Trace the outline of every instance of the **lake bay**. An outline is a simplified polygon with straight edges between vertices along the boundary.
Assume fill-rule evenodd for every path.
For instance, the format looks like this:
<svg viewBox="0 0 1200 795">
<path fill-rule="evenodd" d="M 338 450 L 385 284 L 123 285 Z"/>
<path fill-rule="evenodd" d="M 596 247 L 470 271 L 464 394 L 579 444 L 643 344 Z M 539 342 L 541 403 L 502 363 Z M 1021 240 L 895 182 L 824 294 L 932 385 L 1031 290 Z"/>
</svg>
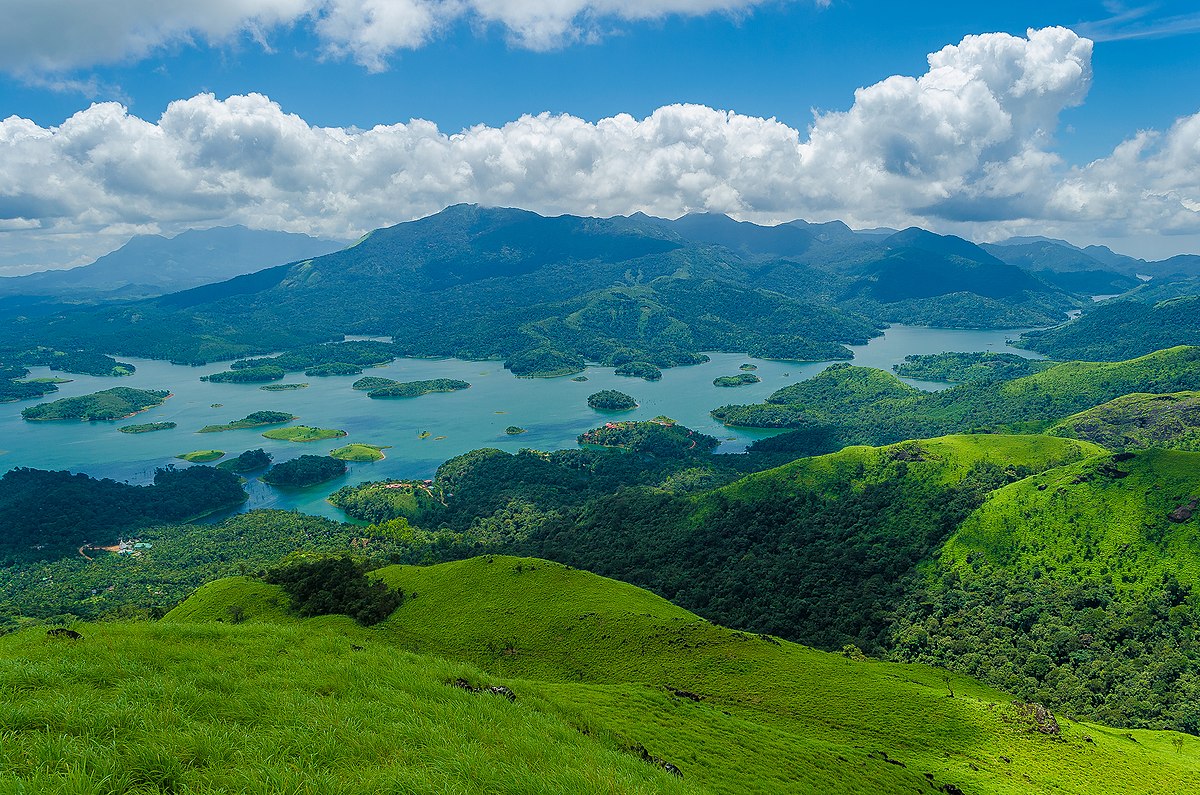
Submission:
<svg viewBox="0 0 1200 795">
<path fill-rule="evenodd" d="M 708 416 L 711 409 L 728 403 L 758 403 L 781 387 L 813 377 L 832 362 L 788 362 L 756 359 L 738 354 L 712 353 L 706 364 L 665 369 L 660 382 L 617 376 L 612 368 L 590 367 L 582 374 L 589 380 L 516 378 L 497 361 L 403 359 L 362 373 L 402 381 L 448 378 L 471 382 L 471 389 L 404 399 L 371 399 L 350 387 L 360 376 L 309 377 L 293 372 L 282 383 L 309 383 L 309 388 L 272 392 L 253 384 L 201 383 L 200 376 L 226 369 L 227 362 L 195 368 L 120 356 L 138 367 L 133 377 L 111 378 L 52 373 L 46 368 L 33 368 L 29 378 L 57 375 L 74 379 L 46 398 L 0 405 L 0 470 L 22 467 L 72 471 L 137 483 L 149 483 L 156 469 L 167 465 L 190 466 L 174 457 L 198 449 L 223 449 L 229 458 L 247 449 L 264 448 L 279 462 L 305 454 L 324 454 L 349 442 L 389 446 L 382 461 L 350 464 L 345 477 L 306 489 L 283 491 L 249 478 L 247 508 L 280 508 L 345 519 L 325 498 L 342 485 L 392 478 L 431 478 L 444 460 L 474 449 L 492 447 L 513 452 L 525 447 L 547 450 L 575 447 L 577 435 L 612 418 L 646 420 L 662 414 L 721 440 L 718 452 L 735 453 L 776 431 L 724 427 Z M 895 325 L 866 345 L 853 347 L 855 364 L 889 370 L 907 355 L 962 351 L 1010 352 L 1037 358 L 1005 344 L 1021 330 L 954 330 Z M 90 393 L 115 386 L 170 390 L 174 396 L 160 406 L 119 422 L 25 422 L 20 410 L 40 402 Z M 199 428 L 238 419 L 258 410 L 288 411 L 300 418 L 295 423 L 347 431 L 347 437 L 303 444 L 262 438 L 263 427 L 198 435 Z M 621 390 L 637 399 L 639 408 L 613 414 L 587 407 L 586 396 L 603 389 Z M 761 383 L 731 388 L 714 387 L 713 378 L 738 374 L 741 363 L 756 364 Z M 117 432 L 122 424 L 176 422 L 175 429 L 134 435 Z M 946 384 L 908 380 L 922 389 L 945 389 Z M 528 430 L 520 435 L 506 435 L 505 428 L 516 425 Z"/>
</svg>

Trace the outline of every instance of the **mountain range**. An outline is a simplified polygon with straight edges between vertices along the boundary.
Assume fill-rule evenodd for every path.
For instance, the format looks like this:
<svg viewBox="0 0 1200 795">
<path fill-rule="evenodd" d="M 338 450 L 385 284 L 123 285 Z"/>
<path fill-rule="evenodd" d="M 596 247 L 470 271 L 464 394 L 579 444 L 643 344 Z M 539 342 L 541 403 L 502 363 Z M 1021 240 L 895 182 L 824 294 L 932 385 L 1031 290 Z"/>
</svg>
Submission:
<svg viewBox="0 0 1200 795">
<path fill-rule="evenodd" d="M 21 276 L 0 278 L 0 296 L 34 296 L 72 300 L 127 299 L 160 295 L 230 278 L 274 265 L 320 256 L 344 247 L 345 243 L 301 234 L 253 229 L 238 225 L 186 231 L 172 237 L 157 235 L 137 235 L 119 248 L 89 264 L 69 269 L 43 271 Z"/>
<path fill-rule="evenodd" d="M 393 336 L 406 355 L 505 359 L 519 375 L 561 374 L 581 369 L 585 360 L 611 365 L 642 361 L 660 367 L 699 362 L 705 350 L 742 351 L 769 358 L 804 360 L 849 358 L 848 344 L 861 344 L 890 322 L 958 328 L 1046 327 L 1064 322 L 1072 310 L 1091 311 L 1093 296 L 1144 290 L 1134 273 L 1188 270 L 1191 258 L 1148 264 L 1098 247 L 1079 249 L 1059 241 L 1022 239 L 986 246 L 916 228 L 855 232 L 841 222 L 761 226 L 711 214 L 687 215 L 672 221 L 641 215 L 607 218 L 545 217 L 523 210 L 456 205 L 433 216 L 373 231 L 350 247 L 212 282 L 214 260 L 230 271 L 249 270 L 246 260 L 213 256 L 237 246 L 196 245 L 209 238 L 268 242 L 273 234 L 228 229 L 189 233 L 170 240 L 140 240 L 81 271 L 86 283 L 112 287 L 141 273 L 150 251 L 163 251 L 159 291 L 183 279 L 211 282 L 156 297 L 108 302 L 97 307 L 10 308 L 11 321 L 0 341 L 11 347 L 46 345 L 197 363 L 241 357 L 361 334 Z M 274 248 L 270 262 L 335 243 L 289 238 L 292 248 Z M 1082 358 L 1120 359 L 1149 350 L 1101 350 Z M 66 278 L 63 274 L 21 277 L 49 282 Z M 1170 337 L 1155 347 L 1194 342 Z M 115 290 L 136 293 L 139 288 L 128 284 Z"/>
</svg>

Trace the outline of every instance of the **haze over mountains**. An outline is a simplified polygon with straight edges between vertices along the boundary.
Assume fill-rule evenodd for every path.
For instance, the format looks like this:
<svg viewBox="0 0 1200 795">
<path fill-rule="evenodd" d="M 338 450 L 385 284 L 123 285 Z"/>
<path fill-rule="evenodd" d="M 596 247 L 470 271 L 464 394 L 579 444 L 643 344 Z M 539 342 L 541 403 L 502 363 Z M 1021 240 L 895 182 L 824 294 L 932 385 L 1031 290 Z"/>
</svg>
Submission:
<svg viewBox="0 0 1200 795">
<path fill-rule="evenodd" d="M 251 229 L 239 225 L 199 230 L 189 230 L 169 238 L 159 235 L 138 235 L 116 250 L 87 265 L 69 269 L 44 271 L 16 277 L 0 277 L 0 296 L 35 296 L 95 300 L 99 298 L 124 299 L 158 295 L 227 279 L 274 265 L 326 254 L 344 247 L 345 243 L 301 234 Z"/>
</svg>

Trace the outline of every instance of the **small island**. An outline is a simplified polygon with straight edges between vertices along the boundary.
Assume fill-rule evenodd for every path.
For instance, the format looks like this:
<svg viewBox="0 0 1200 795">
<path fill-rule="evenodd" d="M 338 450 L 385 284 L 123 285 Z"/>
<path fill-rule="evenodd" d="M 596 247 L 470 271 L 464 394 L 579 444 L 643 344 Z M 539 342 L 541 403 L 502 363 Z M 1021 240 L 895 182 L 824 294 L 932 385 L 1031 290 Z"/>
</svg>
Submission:
<svg viewBox="0 0 1200 795">
<path fill-rule="evenodd" d="M 123 377 L 131 375 L 136 371 L 136 367 L 130 363 L 118 361 L 110 356 L 99 354 L 76 351 L 56 354 L 49 364 L 50 369 L 72 373 L 106 377 Z"/>
<path fill-rule="evenodd" d="M 508 426 L 505 430 L 506 435 L 517 435 L 522 434 L 527 432 L 527 429 L 519 426 Z"/>
<path fill-rule="evenodd" d="M 574 382 L 585 382 L 589 380 L 588 376 L 580 375 L 569 379 Z"/>
<path fill-rule="evenodd" d="M 759 368 L 757 365 L 750 363 L 745 363 L 739 366 L 739 370 L 744 371 L 755 371 Z"/>
<path fill-rule="evenodd" d="M 304 376 L 318 377 L 356 375 L 361 374 L 364 366 L 342 362 L 331 362 L 314 366 L 309 368 L 304 371 Z"/>
<path fill-rule="evenodd" d="M 280 380 L 285 377 L 286 372 L 283 368 L 271 364 L 226 371 L 203 376 L 199 380 L 212 383 L 260 383 Z"/>
<path fill-rule="evenodd" d="M 347 431 L 336 429 L 328 429 L 299 425 L 265 431 L 262 436 L 269 439 L 303 443 L 343 437 L 347 436 Z"/>
<path fill-rule="evenodd" d="M 656 381 L 662 379 L 662 371 L 656 366 L 646 362 L 639 362 L 635 361 L 620 365 L 615 370 L 615 374 L 621 376 L 634 377 L 638 377 L 648 381 Z"/>
<path fill-rule="evenodd" d="M 306 388 L 310 385 L 307 383 L 288 383 L 286 384 L 270 384 L 258 387 L 260 389 L 266 391 L 286 391 Z"/>
<path fill-rule="evenodd" d="M 589 396 L 587 400 L 588 406 L 596 410 L 621 411 L 637 408 L 638 404 L 632 396 L 615 390 L 603 390 Z"/>
<path fill-rule="evenodd" d="M 224 424 L 206 426 L 198 431 L 198 433 L 210 433 L 241 429 L 246 429 L 290 422 L 299 418 L 289 412 L 269 411 L 256 411 L 239 420 L 234 420 Z"/>
<path fill-rule="evenodd" d="M 354 462 L 370 462 L 382 460 L 386 457 L 382 451 L 390 446 L 379 446 L 357 443 L 352 443 L 331 451 L 329 455 L 338 460 Z"/>
<path fill-rule="evenodd" d="M 450 379 L 436 379 L 430 380 L 407 382 L 397 382 L 392 385 L 368 391 L 368 398 L 410 398 L 437 392 L 451 392 L 469 388 L 472 385 L 465 381 Z"/>
<path fill-rule="evenodd" d="M 345 463 L 329 456 L 304 455 L 295 459 L 276 464 L 262 476 L 261 481 L 274 486 L 293 487 L 304 487 L 318 484 L 335 478 L 345 474 L 347 470 Z"/>
<path fill-rule="evenodd" d="M 61 399 L 27 408 L 22 411 L 22 418 L 31 421 L 49 421 L 64 420 L 87 421 L 105 421 L 122 419 L 162 404 L 172 394 L 164 390 L 143 390 L 125 387 L 117 387 L 87 395 Z"/>
<path fill-rule="evenodd" d="M 233 362 L 230 367 L 235 370 L 268 365 L 280 367 L 288 371 L 316 370 L 324 365 L 350 366 L 360 368 L 379 366 L 393 361 L 401 351 L 393 343 L 370 340 L 331 343 L 319 343 L 305 346 L 276 356 L 244 359 Z"/>
<path fill-rule="evenodd" d="M 123 433 L 132 434 L 138 434 L 173 429 L 177 427 L 176 422 L 155 422 L 157 423 L 134 424 L 119 427 L 117 430 Z"/>
<path fill-rule="evenodd" d="M 208 463 L 219 459 L 225 456 L 224 451 L 216 450 L 200 450 L 178 455 L 175 457 L 191 463 Z"/>
<path fill-rule="evenodd" d="M 724 376 L 714 379 L 713 384 L 719 387 L 737 387 L 761 382 L 761 378 L 753 373 L 746 372 L 733 376 Z"/>
<path fill-rule="evenodd" d="M 260 448 L 245 451 L 236 457 L 217 464 L 217 468 L 238 474 L 242 474 L 266 468 L 272 463 L 272 455 Z"/>
<path fill-rule="evenodd" d="M 644 422 L 630 421 L 610 422 L 601 427 L 586 432 L 578 437 L 579 445 L 614 448 L 662 456 L 673 456 L 692 453 L 709 453 L 720 444 L 716 438 L 695 431 L 664 417 Z"/>
<path fill-rule="evenodd" d="M 369 392 L 375 390 L 393 386 L 400 383 L 392 379 L 373 376 L 367 376 L 356 381 L 351 385 L 351 389 Z"/>
<path fill-rule="evenodd" d="M 529 378 L 538 377 L 556 377 L 575 374 L 583 370 L 586 365 L 582 356 L 574 353 L 565 353 L 547 348 L 540 348 L 516 354 L 505 361 L 503 366 L 516 376 Z"/>
</svg>

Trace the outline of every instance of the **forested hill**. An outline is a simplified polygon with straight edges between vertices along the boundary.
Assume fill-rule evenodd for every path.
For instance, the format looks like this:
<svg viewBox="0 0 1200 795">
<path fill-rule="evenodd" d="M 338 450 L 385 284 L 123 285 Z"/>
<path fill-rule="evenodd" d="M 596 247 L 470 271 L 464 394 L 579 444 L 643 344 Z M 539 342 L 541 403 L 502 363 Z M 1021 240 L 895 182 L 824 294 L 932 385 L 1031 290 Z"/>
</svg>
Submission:
<svg viewBox="0 0 1200 795">
<path fill-rule="evenodd" d="M 979 675 L 996 686 L 1017 689 L 1027 698 L 1055 704 L 1066 710 L 1132 726 L 1169 726 L 1200 734 L 1200 553 L 1200 511 L 1200 453 L 1149 450 L 1100 457 L 1038 474 L 994 491 L 976 512 L 965 520 L 933 561 L 924 566 L 900 606 L 888 642 L 893 658 L 942 664 Z"/>
<path fill-rule="evenodd" d="M 1126 395 L 1071 416 L 1058 423 L 1046 432 L 1052 435 L 1086 440 L 1114 450 L 1131 450 L 1152 448 L 1200 451 L 1200 391 L 1185 391 L 1161 394 L 1134 393 Z"/>
<path fill-rule="evenodd" d="M 427 218 L 374 231 L 349 249 L 155 299 L 9 324 L 4 340 L 14 345 L 59 344 L 196 363 L 238 357 L 340 338 L 344 334 L 391 334 L 408 354 L 512 359 L 523 374 L 568 371 L 586 359 L 611 365 L 641 360 L 661 367 L 696 362 L 702 350 L 746 351 L 761 356 L 800 360 L 848 358 L 847 344 L 862 343 L 888 321 L 929 322 L 952 327 L 1042 325 L 1061 320 L 1078 299 L 996 259 L 968 241 L 912 230 L 889 237 L 853 233 L 841 225 L 745 228 L 728 219 L 668 222 L 643 216 L 609 218 L 543 217 L 527 211 L 459 205 Z M 787 238 L 791 229 L 796 239 L 774 247 L 762 237 Z M 770 253 L 773 248 L 796 253 L 783 257 Z"/>
<path fill-rule="evenodd" d="M 1143 355 L 1162 348 L 1181 344 L 1200 345 L 1200 295 L 1185 295 L 1155 303 L 1133 299 L 1141 294 L 1136 290 L 1129 300 L 1113 300 L 1098 306 L 1065 325 L 1027 333 L 1020 342 L 1023 346 L 1057 359 L 1081 359 L 1101 361 L 1111 361 Z M 1188 289 L 1200 289 L 1200 285 L 1193 280 L 1185 283 Z"/>
<path fill-rule="evenodd" d="M 661 486 L 600 482 L 603 462 L 591 461 L 598 474 L 590 476 L 578 458 L 480 451 L 447 462 L 434 484 L 446 502 L 394 500 L 395 490 L 359 488 L 338 503 L 386 528 L 395 516 L 438 531 L 423 535 L 424 554 L 453 556 L 489 550 L 538 555 L 644 586 L 714 621 L 834 650 L 850 644 L 872 655 L 923 661 L 967 671 L 1018 695 L 1126 726 L 1166 727 L 1200 734 L 1198 632 L 1200 453 L 1154 450 L 1112 454 L 1090 443 L 1043 436 L 985 434 L 908 441 L 880 448 L 853 447 L 825 456 L 803 459 L 707 489 L 693 459 Z M 678 491 L 686 475 L 698 488 Z"/>
</svg>

